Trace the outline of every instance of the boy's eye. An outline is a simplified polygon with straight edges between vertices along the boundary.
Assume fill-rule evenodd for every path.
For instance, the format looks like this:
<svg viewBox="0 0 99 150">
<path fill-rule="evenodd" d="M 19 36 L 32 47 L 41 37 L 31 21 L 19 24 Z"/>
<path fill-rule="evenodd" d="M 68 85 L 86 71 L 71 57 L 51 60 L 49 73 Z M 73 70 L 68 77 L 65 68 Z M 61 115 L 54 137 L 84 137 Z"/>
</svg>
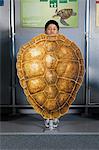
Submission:
<svg viewBox="0 0 99 150">
<path fill-rule="evenodd" d="M 53 29 L 50 28 L 50 29 L 47 30 L 57 30 L 55 28 Z"/>
</svg>

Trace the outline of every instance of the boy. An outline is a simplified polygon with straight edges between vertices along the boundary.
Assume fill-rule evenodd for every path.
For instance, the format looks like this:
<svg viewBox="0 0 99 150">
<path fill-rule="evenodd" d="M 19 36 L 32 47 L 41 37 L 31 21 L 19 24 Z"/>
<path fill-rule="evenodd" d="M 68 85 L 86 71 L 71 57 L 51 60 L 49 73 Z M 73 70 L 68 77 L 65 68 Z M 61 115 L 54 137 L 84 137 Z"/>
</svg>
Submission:
<svg viewBox="0 0 99 150">
<path fill-rule="evenodd" d="M 58 34 L 59 32 L 59 27 L 58 23 L 54 20 L 49 20 L 45 25 L 45 34 L 49 35 L 54 34 Z"/>
<path fill-rule="evenodd" d="M 58 23 L 54 20 L 49 20 L 45 25 L 45 34 L 49 35 L 58 34 L 59 32 L 59 27 Z M 59 122 L 59 120 L 57 118 L 52 120 L 47 119 L 45 122 L 45 126 L 51 128 L 49 129 L 53 129 L 57 127 Z"/>
</svg>

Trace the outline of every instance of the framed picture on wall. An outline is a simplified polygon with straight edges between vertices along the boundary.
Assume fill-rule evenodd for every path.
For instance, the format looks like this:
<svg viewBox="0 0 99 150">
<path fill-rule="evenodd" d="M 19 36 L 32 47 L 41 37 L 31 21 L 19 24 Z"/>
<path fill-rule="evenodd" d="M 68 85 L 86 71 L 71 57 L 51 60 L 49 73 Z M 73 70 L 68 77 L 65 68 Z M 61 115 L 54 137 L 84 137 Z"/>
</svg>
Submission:
<svg viewBox="0 0 99 150">
<path fill-rule="evenodd" d="M 44 26 L 47 21 L 52 19 L 55 20 L 59 23 L 60 27 L 77 27 L 78 25 L 78 0 L 21 0 L 21 26 L 24 27 L 44 27 Z"/>
</svg>

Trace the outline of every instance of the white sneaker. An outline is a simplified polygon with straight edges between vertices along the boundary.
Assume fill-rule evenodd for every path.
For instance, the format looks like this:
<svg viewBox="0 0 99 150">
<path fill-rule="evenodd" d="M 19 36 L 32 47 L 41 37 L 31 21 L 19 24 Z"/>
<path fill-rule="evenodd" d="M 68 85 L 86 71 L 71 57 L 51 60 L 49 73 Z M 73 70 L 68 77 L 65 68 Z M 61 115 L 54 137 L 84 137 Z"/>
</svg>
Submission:
<svg viewBox="0 0 99 150">
<path fill-rule="evenodd" d="M 49 127 L 49 119 L 45 120 L 45 125 L 48 129 Z"/>
<path fill-rule="evenodd" d="M 57 127 L 59 123 L 59 118 L 58 120 L 57 118 L 53 120 L 53 127 L 56 128 Z"/>
<path fill-rule="evenodd" d="M 51 120 L 54 122 L 50 122 L 50 119 L 45 120 L 45 126 L 48 128 L 50 128 L 50 126 L 53 126 L 53 128 L 57 128 L 57 127 L 59 123 L 59 119 L 56 118 L 56 119 Z M 51 123 L 51 124 L 50 125 L 50 123 Z"/>
</svg>

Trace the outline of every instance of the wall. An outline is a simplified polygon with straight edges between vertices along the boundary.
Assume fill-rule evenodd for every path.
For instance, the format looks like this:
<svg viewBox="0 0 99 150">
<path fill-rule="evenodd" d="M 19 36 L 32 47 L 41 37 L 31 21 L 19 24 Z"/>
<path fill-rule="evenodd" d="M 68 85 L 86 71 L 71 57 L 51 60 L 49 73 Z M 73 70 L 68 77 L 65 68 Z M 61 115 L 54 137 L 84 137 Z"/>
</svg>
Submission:
<svg viewBox="0 0 99 150">
<path fill-rule="evenodd" d="M 88 58 L 89 61 L 88 62 L 89 68 L 88 66 L 89 75 L 89 79 L 88 77 L 89 82 L 88 91 L 88 97 L 89 101 L 88 102 L 91 106 L 91 104 L 94 105 L 99 104 L 99 68 L 98 70 L 99 66 L 99 27 L 96 27 L 96 2 L 92 0 L 90 0 L 90 16 L 89 20 L 90 18 L 89 34 L 89 43 Z"/>
<path fill-rule="evenodd" d="M 12 56 L 12 47 L 10 29 L 10 19 L 11 21 L 10 12 L 10 0 L 6 0 L 8 1 L 4 1 L 4 6 L 0 6 L 0 73 L 0 107 L 3 108 L 25 108 L 27 109 L 32 107 L 28 104 L 28 103 L 21 87 L 20 86 L 19 81 L 16 74 L 16 68 L 14 68 L 15 73 L 14 71 L 13 73 L 13 65 L 14 67 L 12 59 L 16 64 L 16 56 L 20 46 L 29 40 L 33 37 L 39 34 L 44 32 L 44 28 L 22 28 L 20 25 L 20 0 L 15 0 L 15 31 L 14 52 Z M 91 0 L 79 0 L 79 20 L 78 27 L 76 28 L 62 28 L 61 27 L 60 32 L 76 43 L 80 48 L 83 54 L 85 62 L 86 68 L 85 78 L 83 83 L 72 106 L 73 107 L 77 108 L 78 107 L 98 107 L 99 101 L 99 70 L 98 72 L 99 61 L 98 57 L 99 51 L 98 52 L 99 46 L 98 42 L 99 36 L 99 27 L 95 27 L 95 1 Z M 90 6 L 88 9 L 90 10 L 90 14 L 88 17 L 89 20 L 88 25 L 88 33 L 85 33 L 86 24 L 86 20 L 85 16 L 87 11 L 85 7 L 86 2 L 90 2 Z M 89 45 L 85 49 L 85 44 Z M 85 36 L 85 35 L 87 35 L 87 42 Z M 14 94 L 13 95 L 13 91 L 15 90 Z"/>
<path fill-rule="evenodd" d="M 11 54 L 9 32 L 9 11 L 10 13 L 9 8 L 9 0 L 8 0 L 4 2 L 4 6 L 0 6 L 0 105 L 4 106 L 6 105 L 10 105 L 11 103 L 11 62 L 12 64 L 11 58 Z"/>
</svg>

